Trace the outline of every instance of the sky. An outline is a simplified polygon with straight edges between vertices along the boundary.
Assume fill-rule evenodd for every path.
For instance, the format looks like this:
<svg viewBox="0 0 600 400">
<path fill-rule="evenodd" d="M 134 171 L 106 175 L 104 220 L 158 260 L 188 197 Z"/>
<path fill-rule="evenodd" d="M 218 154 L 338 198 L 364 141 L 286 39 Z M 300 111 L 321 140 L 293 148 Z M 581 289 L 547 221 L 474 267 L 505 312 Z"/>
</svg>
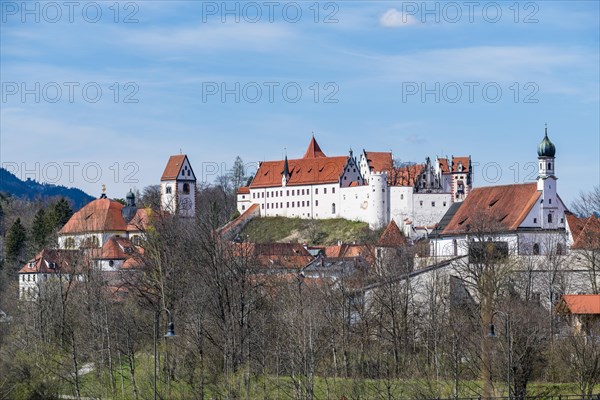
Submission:
<svg viewBox="0 0 600 400">
<path fill-rule="evenodd" d="M 536 174 L 537 149 L 547 123 L 549 137 L 556 146 L 556 171 L 559 193 L 567 205 L 581 192 L 600 184 L 600 10 L 598 1 L 471 2 L 301 1 L 71 1 L 0 1 L 0 164 L 20 178 L 77 187 L 97 197 L 105 183 L 109 197 L 124 197 L 128 189 L 157 184 L 170 154 L 187 153 L 199 181 L 208 183 L 229 171 L 236 156 L 241 156 L 251 173 L 259 161 L 302 157 L 313 133 L 326 155 L 392 150 L 395 159 L 422 163 L 426 157 L 470 155 L 474 164 L 474 187 L 534 181 Z"/>
</svg>

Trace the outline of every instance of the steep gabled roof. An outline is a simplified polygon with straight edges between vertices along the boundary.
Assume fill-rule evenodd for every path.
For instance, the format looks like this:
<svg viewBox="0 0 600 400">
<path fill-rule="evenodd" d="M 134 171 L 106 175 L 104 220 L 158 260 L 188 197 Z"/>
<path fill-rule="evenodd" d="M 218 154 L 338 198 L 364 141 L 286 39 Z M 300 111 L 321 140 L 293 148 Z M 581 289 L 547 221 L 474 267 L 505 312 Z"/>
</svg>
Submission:
<svg viewBox="0 0 600 400">
<path fill-rule="evenodd" d="M 572 314 L 600 314 L 600 295 L 596 294 L 582 294 L 578 295 L 563 295 L 562 298 L 568 310 Z"/>
<path fill-rule="evenodd" d="M 313 136 L 305 153 L 303 157 L 305 159 L 313 158 L 326 157 L 326 156 L 322 151 L 316 140 Z"/>
<path fill-rule="evenodd" d="M 101 198 L 90 202 L 72 216 L 59 232 L 59 234 L 70 234 L 88 232 L 119 231 L 125 231 L 127 226 L 121 212 L 123 205 L 117 201 L 106 198 Z"/>
<path fill-rule="evenodd" d="M 376 245 L 378 247 L 399 247 L 406 244 L 407 242 L 405 237 L 393 219 L 392 219 L 380 237 Z"/>
<path fill-rule="evenodd" d="M 441 234 L 463 234 L 469 231 L 470 227 L 478 224 L 477 219 L 483 216 L 490 216 L 497 225 L 498 229 L 509 231 L 516 230 L 520 225 L 542 193 L 537 190 L 537 183 L 521 184 L 485 187 L 473 189 L 456 212 L 444 230 Z"/>
<path fill-rule="evenodd" d="M 170 180 L 174 180 L 181 176 L 180 175 L 181 169 L 186 162 L 190 169 L 192 175 L 182 178 L 190 180 L 190 178 L 196 179 L 186 154 L 181 154 L 179 155 L 174 155 L 170 157 L 161 178 L 161 181 Z"/>
<path fill-rule="evenodd" d="M 463 168 L 462 172 L 468 172 L 470 167 L 470 157 L 452 157 L 452 172 L 460 172 L 458 169 L 459 163 L 462 164 Z"/>
<path fill-rule="evenodd" d="M 390 172 L 393 168 L 393 161 L 391 152 L 370 152 L 364 151 L 365 156 L 371 171 L 378 172 L 385 171 Z"/>
</svg>

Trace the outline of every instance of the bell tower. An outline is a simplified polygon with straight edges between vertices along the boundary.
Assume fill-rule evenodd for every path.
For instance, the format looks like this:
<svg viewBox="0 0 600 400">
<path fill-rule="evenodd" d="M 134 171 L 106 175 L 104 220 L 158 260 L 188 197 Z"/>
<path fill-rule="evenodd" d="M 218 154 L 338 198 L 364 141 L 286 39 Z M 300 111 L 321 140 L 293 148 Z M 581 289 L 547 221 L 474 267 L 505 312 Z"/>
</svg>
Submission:
<svg viewBox="0 0 600 400">
<path fill-rule="evenodd" d="M 196 209 L 196 178 L 186 154 L 175 155 L 170 157 L 161 178 L 161 210 L 178 216 L 194 218 Z"/>
<path fill-rule="evenodd" d="M 559 203 L 556 185 L 557 178 L 555 175 L 555 157 L 556 149 L 554 144 L 549 140 L 546 125 L 544 137 L 538 146 L 538 167 L 537 190 L 541 191 L 540 220 L 542 224 L 542 228 L 556 228 L 560 218 L 556 213 Z"/>
</svg>

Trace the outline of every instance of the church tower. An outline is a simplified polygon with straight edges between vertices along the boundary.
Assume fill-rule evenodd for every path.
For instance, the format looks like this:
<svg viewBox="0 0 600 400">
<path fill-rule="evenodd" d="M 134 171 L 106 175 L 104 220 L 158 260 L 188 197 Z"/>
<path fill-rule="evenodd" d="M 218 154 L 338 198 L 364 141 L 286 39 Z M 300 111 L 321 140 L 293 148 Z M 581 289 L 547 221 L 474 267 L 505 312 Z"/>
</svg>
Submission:
<svg viewBox="0 0 600 400">
<path fill-rule="evenodd" d="M 538 167 L 537 190 L 541 191 L 540 220 L 542 224 L 542 228 L 555 228 L 558 223 L 559 216 L 555 215 L 559 205 L 559 200 L 557 196 L 557 191 L 556 184 L 557 178 L 554 173 L 555 169 L 555 157 L 556 149 L 554 145 L 548 137 L 546 126 L 545 131 L 545 136 L 538 146 Z"/>
<path fill-rule="evenodd" d="M 196 178 L 186 154 L 176 155 L 170 157 L 162 176 L 160 185 L 161 193 L 161 210 L 175 215 L 191 218 L 195 216 L 196 206 Z"/>
</svg>

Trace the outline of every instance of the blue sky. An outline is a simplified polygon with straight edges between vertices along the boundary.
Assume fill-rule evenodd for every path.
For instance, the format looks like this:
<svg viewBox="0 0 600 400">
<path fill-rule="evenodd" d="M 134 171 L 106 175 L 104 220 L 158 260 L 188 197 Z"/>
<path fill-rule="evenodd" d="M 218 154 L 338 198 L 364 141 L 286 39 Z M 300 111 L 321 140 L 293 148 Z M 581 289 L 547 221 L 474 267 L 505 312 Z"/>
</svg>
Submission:
<svg viewBox="0 0 600 400">
<path fill-rule="evenodd" d="M 475 186 L 523 182 L 535 176 L 536 147 L 548 122 L 549 136 L 556 146 L 560 196 L 568 203 L 581 191 L 600 184 L 599 47 L 599 1 L 479 2 L 384 2 L 380 1 L 296 2 L 201 2 L 197 1 L 75 2 L 71 9 L 62 2 L 15 2 L 2 0 L 0 34 L 2 97 L 0 101 L 1 163 L 20 177 L 79 187 L 95 196 L 105 182 L 109 196 L 122 197 L 129 188 L 157 184 L 169 154 L 187 153 L 199 179 L 211 182 L 217 174 L 226 173 L 237 154 L 252 167 L 257 161 L 281 158 L 286 150 L 291 158 L 302 156 L 313 131 L 326 155 L 345 155 L 349 150 L 392 151 L 397 159 L 421 162 L 428 156 L 471 155 L 475 166 Z"/>
</svg>

